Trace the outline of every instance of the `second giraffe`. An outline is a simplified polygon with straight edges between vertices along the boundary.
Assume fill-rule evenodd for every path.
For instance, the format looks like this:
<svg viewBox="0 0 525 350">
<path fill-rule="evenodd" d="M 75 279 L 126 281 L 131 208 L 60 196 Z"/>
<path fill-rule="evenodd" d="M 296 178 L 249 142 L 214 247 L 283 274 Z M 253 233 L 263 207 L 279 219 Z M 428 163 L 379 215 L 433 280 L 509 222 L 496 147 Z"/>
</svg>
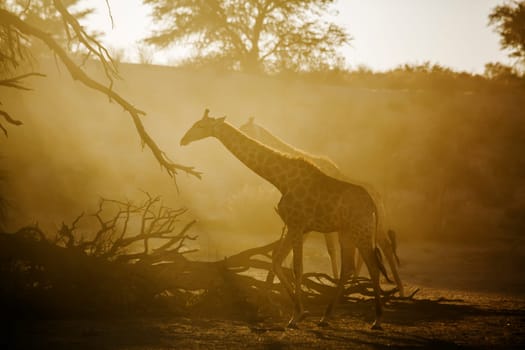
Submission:
<svg viewBox="0 0 525 350">
<path fill-rule="evenodd" d="M 326 174 L 337 179 L 359 185 L 365 188 L 372 196 L 376 203 L 378 210 L 379 220 L 385 222 L 386 216 L 382 199 L 378 192 L 370 185 L 362 182 L 348 179 L 341 171 L 335 163 L 328 158 L 311 154 L 292 146 L 273 134 L 267 129 L 255 122 L 253 117 L 250 117 L 248 121 L 239 128 L 244 133 L 271 148 L 294 157 L 304 158 L 310 161 L 316 165 Z M 382 250 L 386 257 L 397 286 L 400 296 L 404 297 L 404 288 L 398 272 L 398 265 L 399 259 L 397 255 L 395 233 L 391 230 L 385 231 L 384 225 L 380 225 L 376 237 L 377 243 Z M 334 279 L 339 277 L 337 266 L 337 233 L 329 233 L 324 235 L 331 263 Z M 355 269 L 355 274 L 358 275 L 362 264 L 362 259 L 358 256 L 358 263 Z"/>
</svg>

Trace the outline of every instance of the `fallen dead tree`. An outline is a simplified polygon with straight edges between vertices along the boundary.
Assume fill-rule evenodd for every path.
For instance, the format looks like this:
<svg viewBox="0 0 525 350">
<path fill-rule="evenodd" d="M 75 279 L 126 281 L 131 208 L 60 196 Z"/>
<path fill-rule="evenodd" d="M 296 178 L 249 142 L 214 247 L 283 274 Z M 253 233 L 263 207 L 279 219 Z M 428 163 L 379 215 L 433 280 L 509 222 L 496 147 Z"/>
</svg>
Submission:
<svg viewBox="0 0 525 350">
<path fill-rule="evenodd" d="M 160 198 L 146 194 L 145 200 L 139 204 L 102 198 L 96 212 L 89 215 L 81 214 L 69 224 L 62 224 L 55 236 L 50 237 L 36 226 L 24 227 L 14 233 L 0 233 L 0 278 L 4 281 L 0 290 L 0 301 L 5 309 L 19 316 L 29 317 L 98 316 L 103 317 L 118 314 L 143 313 L 199 314 L 255 320 L 279 315 L 283 308 L 288 306 L 288 300 L 281 292 L 281 285 L 265 278 L 271 270 L 271 253 L 278 242 L 246 250 L 218 261 L 199 261 L 188 259 L 188 254 L 196 250 L 187 247 L 187 242 L 194 241 L 198 236 L 188 234 L 196 221 L 182 222 L 186 209 L 170 209 L 162 205 Z M 307 302 L 311 305 L 325 305 L 337 282 L 323 273 L 307 273 L 304 277 L 304 290 Z M 349 282 L 343 298 L 348 301 L 356 298 L 373 297 L 372 284 L 365 278 L 356 278 Z M 292 271 L 287 269 L 286 273 L 292 280 Z M 384 295 L 389 298 L 394 290 Z"/>
</svg>

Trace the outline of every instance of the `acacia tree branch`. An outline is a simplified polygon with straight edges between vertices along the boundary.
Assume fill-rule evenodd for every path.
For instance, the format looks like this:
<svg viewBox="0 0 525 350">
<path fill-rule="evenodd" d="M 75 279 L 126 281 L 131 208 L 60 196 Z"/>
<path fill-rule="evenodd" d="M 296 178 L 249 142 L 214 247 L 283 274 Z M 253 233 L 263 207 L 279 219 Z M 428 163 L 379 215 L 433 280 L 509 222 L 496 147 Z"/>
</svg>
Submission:
<svg viewBox="0 0 525 350">
<path fill-rule="evenodd" d="M 111 7 L 109 3 L 109 0 L 105 0 L 107 9 L 108 9 L 108 14 L 110 18 L 112 27 L 113 30 L 114 28 L 114 21 L 112 13 Z"/>
<path fill-rule="evenodd" d="M 23 34 L 37 38 L 46 44 L 50 49 L 62 62 L 66 67 L 73 79 L 78 81 L 90 88 L 98 91 L 104 94 L 117 103 L 129 114 L 141 139 L 143 144 L 149 148 L 158 162 L 174 180 L 178 171 L 182 171 L 201 179 L 201 173 L 197 171 L 192 167 L 182 165 L 172 162 L 158 146 L 145 129 L 140 116 L 146 113 L 138 109 L 109 87 L 103 85 L 92 79 L 72 60 L 61 46 L 48 34 L 36 27 L 22 20 L 15 15 L 4 9 L 0 9 L 0 21 L 5 25 L 11 26 L 19 31 Z M 97 51 L 95 51 L 99 58 L 105 56 L 104 52 L 99 46 Z M 103 65 L 106 62 L 105 69 L 107 69 L 107 61 L 102 61 Z"/>
<path fill-rule="evenodd" d="M 18 89 L 27 91 L 31 91 L 33 89 L 23 86 L 21 80 L 31 76 L 47 77 L 45 76 L 47 75 L 36 72 L 32 72 L 9 78 L 0 80 L 0 86 L 3 86 Z"/>
<path fill-rule="evenodd" d="M 19 120 L 13 119 L 8 113 L 2 110 L 0 110 L 0 116 L 3 116 L 6 121 L 11 124 L 18 126 L 24 124 Z M 6 128 L 0 122 L 0 128 L 3 132 L 6 137 L 8 136 L 8 133 Z"/>
<path fill-rule="evenodd" d="M 16 125 L 22 125 L 23 123 L 19 120 L 13 119 L 7 112 L 0 110 L 0 115 L 3 116 L 6 121 L 11 124 Z"/>
<path fill-rule="evenodd" d="M 45 77 L 45 75 L 40 73 L 35 72 L 31 72 L 6 79 L 0 79 L 0 86 L 22 90 L 29 91 L 33 89 L 26 87 L 22 85 L 22 80 L 28 77 L 33 76 Z M 4 110 L 0 110 L 0 116 L 4 117 L 7 123 L 17 126 L 22 125 L 22 121 L 12 118 L 10 114 Z M 8 136 L 8 132 L 6 126 L 5 128 L 1 122 L 0 124 L 0 129 L 7 138 Z M 8 57 L 3 55 L 1 56 Z"/>
<path fill-rule="evenodd" d="M 76 36 L 79 42 L 87 48 L 88 52 L 93 53 L 100 61 L 104 69 L 106 76 L 110 82 L 110 90 L 113 85 L 113 78 L 120 78 L 114 62 L 111 56 L 105 47 L 96 39 L 85 31 L 74 16 L 70 14 L 60 0 L 53 0 L 53 4 L 62 17 L 63 19 L 64 25 L 66 32 L 69 36 L 69 29 L 72 29 Z"/>
<path fill-rule="evenodd" d="M 0 28 L 0 57 L 2 64 L 6 66 L 10 66 L 14 68 L 18 67 L 19 61 L 28 58 L 29 54 L 27 49 L 23 43 L 27 38 L 23 36 L 20 32 L 8 26 L 3 26 L 3 24 Z"/>
</svg>

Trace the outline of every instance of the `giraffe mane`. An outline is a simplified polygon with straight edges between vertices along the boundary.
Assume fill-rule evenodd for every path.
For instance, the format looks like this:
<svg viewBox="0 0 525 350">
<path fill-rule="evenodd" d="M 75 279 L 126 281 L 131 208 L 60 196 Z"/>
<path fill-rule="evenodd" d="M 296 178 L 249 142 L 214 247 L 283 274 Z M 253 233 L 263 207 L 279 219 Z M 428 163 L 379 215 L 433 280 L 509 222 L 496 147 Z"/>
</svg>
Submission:
<svg viewBox="0 0 525 350">
<path fill-rule="evenodd" d="M 338 168 L 329 157 L 323 156 L 315 155 L 292 145 L 275 135 L 262 125 L 258 124 L 254 121 L 254 117 L 250 117 L 248 123 L 255 128 L 259 129 L 259 134 L 262 135 L 262 138 L 268 139 L 272 142 L 277 144 L 277 146 L 269 145 L 271 147 L 282 153 L 289 154 L 295 157 L 303 158 L 307 161 L 312 164 L 321 170 L 320 166 L 315 163 L 315 159 L 323 162 L 330 163 L 332 167 Z M 264 144 L 266 140 L 259 141 Z M 276 149 L 280 147 L 286 150 Z M 247 135 L 251 138 L 253 137 Z"/>
<path fill-rule="evenodd" d="M 304 156 L 308 152 L 299 152 L 296 154 L 291 154 L 272 147 L 270 147 L 263 142 L 245 133 L 241 130 L 239 128 L 235 128 L 236 130 L 244 135 L 261 146 L 270 150 L 288 159 L 297 161 L 298 162 L 302 162 L 313 168 L 317 171 L 324 175 L 325 175 L 319 167 L 319 166 L 309 159 Z M 263 127 L 253 122 L 253 124 L 262 129 L 267 133 L 271 135 L 271 133 Z M 286 144 L 287 143 L 275 137 L 277 139 Z M 254 120 L 254 116 L 249 119 Z M 289 145 L 290 148 L 294 148 L 293 146 Z M 314 156 L 311 157 L 314 158 Z"/>
</svg>

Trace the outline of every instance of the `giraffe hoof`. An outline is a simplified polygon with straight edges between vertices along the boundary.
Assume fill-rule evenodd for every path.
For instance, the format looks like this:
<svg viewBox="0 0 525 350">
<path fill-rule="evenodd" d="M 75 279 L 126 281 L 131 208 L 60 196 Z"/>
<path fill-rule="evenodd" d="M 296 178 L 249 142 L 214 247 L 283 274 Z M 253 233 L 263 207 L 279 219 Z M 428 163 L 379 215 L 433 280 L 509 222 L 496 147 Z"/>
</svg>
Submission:
<svg viewBox="0 0 525 350">
<path fill-rule="evenodd" d="M 303 320 L 311 315 L 309 311 L 305 311 L 300 314 L 300 315 L 297 319 L 298 321 L 302 321 Z"/>
<path fill-rule="evenodd" d="M 287 328 L 296 329 L 298 329 L 297 322 L 299 322 L 303 320 L 311 314 L 307 311 L 302 311 L 297 314 L 294 314 L 288 323 Z"/>
<path fill-rule="evenodd" d="M 371 328 L 373 330 L 378 330 L 382 331 L 383 329 L 381 325 L 379 323 L 375 322 L 374 322 Z"/>
<path fill-rule="evenodd" d="M 293 319 L 291 320 L 290 320 L 286 327 L 286 328 L 291 329 L 298 329 L 297 322 Z"/>
<path fill-rule="evenodd" d="M 329 322 L 327 320 L 323 319 L 318 322 L 318 326 L 321 327 L 325 328 L 330 326 Z"/>
</svg>

